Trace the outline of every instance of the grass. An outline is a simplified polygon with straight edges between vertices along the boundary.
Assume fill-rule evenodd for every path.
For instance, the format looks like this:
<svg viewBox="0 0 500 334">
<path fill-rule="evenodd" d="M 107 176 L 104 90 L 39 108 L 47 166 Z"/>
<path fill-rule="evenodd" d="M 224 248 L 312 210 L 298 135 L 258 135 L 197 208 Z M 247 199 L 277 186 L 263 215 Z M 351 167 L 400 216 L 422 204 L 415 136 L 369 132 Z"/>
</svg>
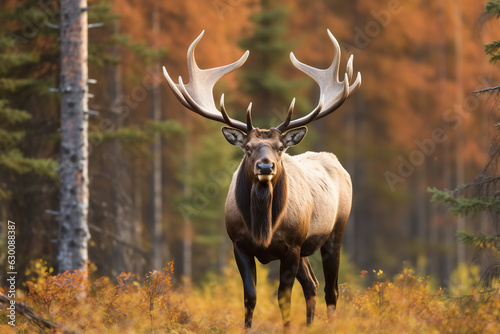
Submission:
<svg viewBox="0 0 500 334">
<path fill-rule="evenodd" d="M 81 273 L 66 273 L 54 276 L 42 261 L 36 264 L 32 274 L 33 280 L 28 283 L 29 291 L 25 295 L 19 291 L 16 300 L 30 304 L 36 314 L 63 327 L 62 331 L 88 333 L 278 333 L 283 329 L 276 294 L 277 282 L 267 280 L 267 271 L 263 265 L 258 267 L 257 289 L 258 297 L 252 329 L 245 332 L 243 325 L 244 310 L 242 284 L 234 264 L 229 266 L 222 277 L 215 277 L 199 288 L 173 287 L 172 280 L 173 264 L 169 264 L 164 270 L 153 272 L 143 279 L 124 273 L 114 280 L 104 277 L 87 280 L 87 298 L 81 297 L 79 286 L 85 281 Z M 465 295 L 452 297 L 443 289 L 430 287 L 428 278 L 417 278 L 411 269 L 405 269 L 393 279 L 385 279 L 382 271 L 370 273 L 376 280 L 371 287 L 363 288 L 345 282 L 340 286 L 341 294 L 334 319 L 327 320 L 325 303 L 321 292 L 318 298 L 314 325 L 306 328 L 305 301 L 299 284 L 295 284 L 292 297 L 292 332 L 301 333 L 497 333 L 500 326 L 500 295 L 498 289 L 482 290 L 473 288 Z M 22 333 L 43 332 L 35 323 L 17 315 L 15 328 L 8 326 L 5 307 L 0 310 L 0 333 Z M 364 270 L 359 277 L 369 274 Z"/>
</svg>

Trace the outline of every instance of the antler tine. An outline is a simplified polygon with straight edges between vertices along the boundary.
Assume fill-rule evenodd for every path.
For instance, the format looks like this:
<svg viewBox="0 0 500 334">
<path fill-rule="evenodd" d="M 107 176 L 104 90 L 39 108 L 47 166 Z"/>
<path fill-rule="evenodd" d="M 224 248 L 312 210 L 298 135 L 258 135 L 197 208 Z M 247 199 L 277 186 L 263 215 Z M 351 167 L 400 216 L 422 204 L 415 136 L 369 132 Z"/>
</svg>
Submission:
<svg viewBox="0 0 500 334">
<path fill-rule="evenodd" d="M 245 123 L 229 118 L 225 109 L 223 96 L 221 96 L 221 111 L 216 108 L 213 96 L 213 88 L 218 80 L 224 76 L 242 66 L 248 57 L 249 51 L 245 52 L 240 59 L 233 63 L 227 65 L 209 69 L 200 69 L 197 64 L 194 55 L 195 48 L 205 32 L 204 31 L 193 41 L 188 50 L 187 55 L 187 60 L 189 76 L 189 84 L 184 84 L 180 76 L 178 85 L 172 80 L 164 66 L 163 69 L 164 75 L 170 87 L 179 101 L 187 108 L 204 117 L 213 120 L 224 123 L 230 126 L 246 132 L 250 131 Z"/>
<path fill-rule="evenodd" d="M 230 124 L 231 122 L 231 120 L 228 115 L 225 107 L 224 96 L 224 94 L 221 95 L 220 103 L 221 113 L 224 119 L 225 123 Z"/>
<path fill-rule="evenodd" d="M 247 127 L 247 131 L 248 133 L 254 129 L 252 122 L 251 115 L 252 102 L 250 102 L 246 112 Z"/>
<path fill-rule="evenodd" d="M 286 114 L 286 118 L 284 122 L 277 126 L 278 127 L 274 128 L 280 132 L 283 132 L 288 126 L 288 125 L 292 119 L 293 112 L 293 108 L 295 108 L 295 99 L 294 97 L 291 104 L 290 102 L 290 108 L 288 108 L 288 113 Z"/>
<path fill-rule="evenodd" d="M 294 54 L 290 52 L 290 58 L 293 65 L 316 81 L 320 88 L 320 101 L 314 110 L 309 114 L 299 119 L 291 121 L 285 126 L 286 121 L 279 126 L 283 131 L 305 125 L 314 120 L 320 119 L 328 115 L 340 107 L 345 101 L 361 84 L 361 76 L 359 72 L 355 81 L 352 85 L 349 85 L 353 72 L 352 68 L 353 56 L 351 55 L 346 67 L 346 71 L 343 81 L 339 81 L 339 76 L 340 58 L 341 52 L 339 44 L 331 32 L 327 30 L 329 36 L 335 50 L 334 58 L 330 66 L 326 69 L 318 69 L 298 61 Z"/>
<path fill-rule="evenodd" d="M 283 128 L 281 132 L 301 126 L 305 125 L 320 117 L 319 115 L 323 109 L 324 105 L 325 96 L 323 95 L 322 95 L 318 104 L 314 110 L 309 114 L 300 118 L 290 122 L 288 126 Z"/>
<path fill-rule="evenodd" d="M 177 98 L 186 108 L 190 108 L 189 104 L 187 102 L 184 98 L 182 94 L 175 83 L 174 82 L 169 75 L 164 65 L 163 68 L 163 72 L 165 79 L 166 77 L 167 82 L 172 90 L 174 94 Z M 179 81 L 181 78 L 182 77 L 179 77 Z"/>
<path fill-rule="evenodd" d="M 293 113 L 295 103 L 295 99 L 294 97 L 290 105 L 285 121 L 275 128 L 280 132 L 283 132 L 288 126 L 291 120 Z"/>
<path fill-rule="evenodd" d="M 357 76 L 355 81 L 349 88 L 349 96 L 355 92 L 360 86 L 361 84 L 361 73 L 357 71 Z M 348 74 L 349 78 L 348 77 L 350 83 L 352 81 L 353 69 L 353 59 L 354 55 L 351 54 L 348 61 L 346 69 L 346 73 Z"/>
</svg>

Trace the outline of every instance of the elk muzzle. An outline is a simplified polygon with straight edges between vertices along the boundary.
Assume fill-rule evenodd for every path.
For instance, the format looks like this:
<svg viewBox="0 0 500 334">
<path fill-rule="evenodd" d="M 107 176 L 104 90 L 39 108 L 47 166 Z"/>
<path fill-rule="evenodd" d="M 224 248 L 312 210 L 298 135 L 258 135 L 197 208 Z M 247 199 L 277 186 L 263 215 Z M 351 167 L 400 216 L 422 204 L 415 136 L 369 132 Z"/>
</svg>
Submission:
<svg viewBox="0 0 500 334">
<path fill-rule="evenodd" d="M 266 164 L 257 164 L 257 176 L 260 182 L 261 181 L 270 181 L 274 175 L 274 167 L 275 167 L 274 163 L 270 164 L 268 163 Z"/>
</svg>

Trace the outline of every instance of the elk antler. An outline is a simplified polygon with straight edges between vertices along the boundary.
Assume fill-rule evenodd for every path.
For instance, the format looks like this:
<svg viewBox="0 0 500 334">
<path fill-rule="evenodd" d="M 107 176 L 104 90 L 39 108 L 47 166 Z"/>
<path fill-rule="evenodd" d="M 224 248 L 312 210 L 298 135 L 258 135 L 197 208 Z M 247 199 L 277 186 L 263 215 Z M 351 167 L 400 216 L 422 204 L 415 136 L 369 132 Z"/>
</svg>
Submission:
<svg viewBox="0 0 500 334">
<path fill-rule="evenodd" d="M 190 46 L 187 53 L 187 58 L 189 77 L 189 84 L 184 84 L 180 75 L 178 84 L 174 83 L 164 66 L 163 69 L 164 75 L 170 87 L 179 101 L 187 108 L 202 116 L 212 120 L 224 123 L 230 126 L 241 130 L 247 133 L 253 129 L 251 118 L 251 102 L 247 110 L 247 125 L 240 121 L 229 118 L 226 111 L 224 103 L 224 94 L 222 94 L 220 102 L 220 111 L 216 108 L 213 96 L 213 87 L 220 78 L 242 66 L 248 57 L 250 51 L 246 51 L 239 60 L 231 64 L 215 68 L 207 69 L 200 69 L 196 63 L 194 56 L 194 50 L 205 32 L 203 31 L 193 42 Z"/>
<path fill-rule="evenodd" d="M 292 62 L 295 67 L 305 73 L 316 81 L 320 88 L 320 97 L 319 102 L 315 109 L 307 115 L 298 119 L 291 121 L 295 99 L 292 102 L 285 121 L 275 128 L 281 132 L 302 126 L 328 115 L 340 107 L 344 102 L 361 84 L 361 74 L 358 72 L 356 79 L 352 85 L 348 83 L 352 80 L 353 70 L 353 54 L 349 57 L 343 82 L 339 81 L 339 71 L 341 50 L 337 41 L 330 31 L 331 30 L 327 30 L 329 36 L 335 48 L 335 55 L 332 63 L 328 69 L 318 69 L 305 64 L 297 60 L 293 53 L 289 53 Z"/>
</svg>

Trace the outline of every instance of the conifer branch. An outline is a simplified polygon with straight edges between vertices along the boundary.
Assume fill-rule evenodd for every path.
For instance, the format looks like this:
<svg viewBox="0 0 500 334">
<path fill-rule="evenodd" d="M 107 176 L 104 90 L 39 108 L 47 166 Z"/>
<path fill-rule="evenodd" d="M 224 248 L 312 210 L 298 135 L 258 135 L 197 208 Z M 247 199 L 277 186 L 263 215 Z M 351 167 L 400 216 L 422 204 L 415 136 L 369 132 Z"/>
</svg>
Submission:
<svg viewBox="0 0 500 334">
<path fill-rule="evenodd" d="M 498 262 L 488 267 L 484 273 L 481 277 L 480 284 L 485 287 L 490 286 L 492 282 L 500 277 L 500 262 Z"/>
<path fill-rule="evenodd" d="M 491 0 L 487 2 L 485 8 L 485 12 L 486 12 L 492 15 L 496 15 L 498 20 L 499 17 L 500 19 L 500 1 L 498 0 Z"/>
<path fill-rule="evenodd" d="M 468 246 L 476 248 L 493 250 L 493 252 L 498 253 L 500 252 L 500 235 L 487 235 L 481 232 L 475 234 L 469 233 L 462 231 L 457 231 L 456 235 L 459 241 Z"/>
<path fill-rule="evenodd" d="M 475 214 L 481 211 L 489 210 L 496 212 L 500 212 L 500 196 L 487 196 L 479 198 L 457 198 L 453 196 L 450 192 L 446 191 L 442 191 L 435 188 L 429 188 L 428 192 L 432 193 L 431 202 L 439 202 L 450 205 L 448 212 L 455 215 L 467 215 L 471 213 Z"/>
</svg>

